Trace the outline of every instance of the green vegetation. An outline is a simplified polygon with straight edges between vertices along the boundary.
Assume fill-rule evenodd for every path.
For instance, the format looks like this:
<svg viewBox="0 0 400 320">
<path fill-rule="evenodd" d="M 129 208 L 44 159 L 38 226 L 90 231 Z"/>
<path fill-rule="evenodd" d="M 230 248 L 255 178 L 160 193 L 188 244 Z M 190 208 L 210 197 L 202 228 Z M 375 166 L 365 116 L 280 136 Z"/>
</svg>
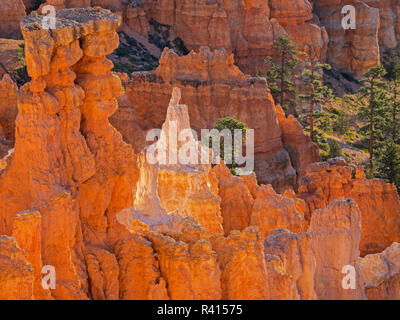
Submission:
<svg viewBox="0 0 400 320">
<path fill-rule="evenodd" d="M 309 67 L 304 70 L 302 74 L 302 78 L 303 84 L 306 90 L 304 94 L 298 95 L 301 99 L 309 104 L 309 116 L 310 136 L 313 141 L 314 139 L 314 109 L 317 104 L 323 104 L 333 99 L 333 95 L 332 90 L 325 86 L 321 80 L 322 78 L 322 70 L 330 70 L 331 66 L 327 64 L 319 64 L 319 58 L 313 49 L 309 48 L 309 52 L 307 54 L 307 64 Z"/>
<path fill-rule="evenodd" d="M 25 53 L 25 42 L 22 42 L 19 46 L 19 48 L 17 52 L 17 58 L 21 63 L 21 64 L 26 66 Z"/>
<path fill-rule="evenodd" d="M 367 176 L 371 178 L 376 177 L 384 179 L 389 182 L 394 183 L 400 191 L 400 141 L 398 132 L 400 124 L 400 59 L 399 54 L 395 52 L 386 58 L 382 66 L 374 67 L 369 70 L 361 81 L 363 85 L 360 89 L 355 99 L 349 99 L 349 103 L 358 107 L 358 118 L 362 123 L 359 130 L 362 137 L 360 148 L 364 147 L 368 144 L 369 164 Z"/>
<path fill-rule="evenodd" d="M 237 154 L 242 151 L 242 147 L 246 142 L 246 135 L 248 128 L 246 124 L 232 117 L 226 117 L 217 120 L 213 128 L 221 132 L 226 129 L 230 130 L 232 141 L 234 136 L 235 130 L 241 130 L 242 134 L 242 144 L 243 145 L 239 146 L 233 143 L 232 154 L 230 155 L 224 155 L 225 149 L 225 142 L 223 136 L 220 136 L 220 148 L 219 153 L 221 159 L 229 159 L 231 163 L 226 165 L 235 176 L 238 171 L 238 167 L 234 160 Z M 210 147 L 212 147 L 211 140 L 210 136 Z M 218 153 L 218 150 L 214 150 L 214 153 Z"/>
<path fill-rule="evenodd" d="M 365 74 L 364 77 L 360 82 L 364 85 L 359 89 L 359 100 L 361 104 L 359 112 L 360 119 L 364 120 L 368 120 L 368 124 L 362 128 L 364 133 L 368 133 L 369 145 L 369 169 L 373 175 L 374 170 L 373 162 L 374 158 L 374 151 L 375 135 L 380 133 L 376 131 L 377 117 L 377 112 L 381 112 L 387 102 L 387 98 L 385 90 L 387 86 L 383 79 L 387 72 L 382 66 L 370 68 Z"/>
<path fill-rule="evenodd" d="M 395 143 L 392 139 L 390 139 L 384 143 L 382 147 L 382 152 L 380 152 L 378 156 L 377 167 L 377 172 L 376 176 L 383 179 L 387 180 L 391 183 L 395 183 L 400 192 L 400 145 Z"/>
<path fill-rule="evenodd" d="M 341 157 L 342 155 L 342 151 L 340 146 L 337 141 L 331 140 L 333 141 L 329 141 L 329 151 L 328 158 L 332 158 Z"/>
<path fill-rule="evenodd" d="M 268 70 L 265 77 L 267 79 L 269 87 L 274 98 L 281 105 L 284 110 L 288 110 L 292 113 L 295 113 L 296 103 L 295 99 L 291 98 L 291 95 L 295 95 L 296 89 L 294 82 L 294 72 L 299 63 L 299 57 L 303 54 L 297 50 L 297 46 L 293 43 L 289 37 L 282 35 L 275 40 L 273 45 L 278 54 L 277 64 L 272 57 L 268 57 L 264 60 Z"/>
<path fill-rule="evenodd" d="M 19 46 L 18 51 L 17 49 L 16 59 L 17 57 L 20 66 L 10 72 L 15 80 L 19 85 L 21 85 L 29 81 L 30 79 L 27 72 L 27 68 L 25 56 L 25 42 L 22 42 Z"/>
<path fill-rule="evenodd" d="M 335 120 L 333 126 L 333 130 L 340 133 L 340 134 L 345 135 L 349 133 L 350 129 L 350 117 L 347 113 L 338 110 L 336 119 Z"/>
<path fill-rule="evenodd" d="M 382 65 L 369 69 L 359 82 L 349 77 L 359 89 L 356 94 L 349 94 L 342 97 L 334 96 L 331 90 L 324 82 L 324 70 L 330 70 L 330 65 L 320 64 L 317 54 L 310 49 L 305 54 L 298 51 L 297 46 L 286 36 L 281 36 L 273 43 L 277 55 L 265 58 L 266 73 L 259 72 L 259 75 L 265 78 L 276 102 L 281 104 L 285 112 L 295 115 L 313 140 L 320 147 L 322 159 L 326 159 L 343 155 L 352 159 L 354 165 L 368 164 L 367 177 L 371 178 L 378 177 L 394 183 L 400 188 L 400 53 L 395 50 L 386 55 Z M 302 112 L 298 112 L 295 99 L 301 80 L 301 91 L 298 96 L 304 103 Z M 300 58 L 301 58 L 301 75 L 299 70 Z"/>
<path fill-rule="evenodd" d="M 154 70 L 158 65 L 158 61 L 157 57 L 153 56 L 145 46 L 141 43 L 135 39 L 129 36 L 123 32 L 120 32 L 120 44 L 119 46 L 110 57 L 114 63 L 114 67 L 113 71 L 118 72 L 122 72 L 130 74 L 136 71 L 147 71 Z"/>
</svg>

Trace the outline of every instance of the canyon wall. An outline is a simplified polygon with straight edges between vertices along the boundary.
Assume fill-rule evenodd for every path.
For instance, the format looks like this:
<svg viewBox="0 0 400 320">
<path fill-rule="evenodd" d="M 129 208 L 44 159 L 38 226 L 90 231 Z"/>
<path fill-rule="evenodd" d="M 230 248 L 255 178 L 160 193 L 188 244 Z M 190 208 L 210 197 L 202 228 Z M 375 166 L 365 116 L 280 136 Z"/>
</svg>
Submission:
<svg viewBox="0 0 400 320">
<path fill-rule="evenodd" d="M 320 58 L 324 61 L 328 39 L 325 29 L 310 21 L 312 17 L 312 5 L 307 1 L 276 1 L 252 0 L 240 1 L 236 0 L 200 1 L 187 0 L 183 1 L 163 1 L 145 0 L 142 4 L 147 17 L 165 25 L 171 26 L 177 35 L 182 39 L 189 50 L 197 50 L 203 46 L 209 46 L 212 50 L 224 48 L 228 53 L 234 53 L 237 64 L 242 71 L 254 75 L 260 70 L 264 69 L 264 60 L 266 56 L 275 54 L 271 43 L 280 35 L 287 34 L 292 37 L 301 49 L 308 47 L 314 48 Z"/>
<path fill-rule="evenodd" d="M 171 29 L 184 43 L 187 48 L 197 50 L 204 45 L 214 49 L 223 49 L 235 55 L 236 62 L 242 71 L 254 75 L 265 69 L 264 62 L 265 57 L 277 55 L 271 43 L 280 35 L 289 35 L 302 51 L 311 48 L 321 62 L 327 61 L 336 68 L 359 78 L 371 67 L 379 64 L 380 54 L 379 44 L 384 48 L 395 48 L 398 42 L 400 6 L 389 1 L 363 0 L 312 0 L 279 1 L 250 0 L 242 1 L 236 0 L 196 1 L 191 0 L 177 1 L 165 1 L 145 0 L 133 5 L 125 0 L 46 0 L 43 5 L 54 5 L 56 9 L 100 6 L 111 10 L 120 16 L 124 24 L 138 35 L 137 39 L 151 35 L 150 23 L 154 21 Z M 2 6 L 4 21 L 0 29 L 0 37 L 20 37 L 19 20 L 25 16 L 25 5 L 29 11 L 33 5 L 27 0 L 13 1 L 7 0 Z M 356 10 L 356 29 L 345 30 L 341 24 L 344 16 L 341 12 L 344 5 L 353 5 Z"/>
</svg>

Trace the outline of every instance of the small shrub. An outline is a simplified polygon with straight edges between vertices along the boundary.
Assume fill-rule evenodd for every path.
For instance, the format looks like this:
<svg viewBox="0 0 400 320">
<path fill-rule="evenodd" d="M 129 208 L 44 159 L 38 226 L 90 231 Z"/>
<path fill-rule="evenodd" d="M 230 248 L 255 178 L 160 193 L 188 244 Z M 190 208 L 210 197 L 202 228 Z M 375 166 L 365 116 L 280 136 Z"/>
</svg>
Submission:
<svg viewBox="0 0 400 320">
<path fill-rule="evenodd" d="M 338 132 L 341 134 L 346 134 L 349 132 L 350 128 L 350 119 L 349 115 L 343 112 L 339 112 L 337 118 L 334 122 L 334 126 L 333 127 L 334 131 Z"/>
<path fill-rule="evenodd" d="M 332 140 L 333 141 L 329 141 L 328 146 L 329 144 L 329 151 L 328 158 L 334 158 L 342 156 L 342 151 L 340 146 L 336 141 Z"/>
</svg>

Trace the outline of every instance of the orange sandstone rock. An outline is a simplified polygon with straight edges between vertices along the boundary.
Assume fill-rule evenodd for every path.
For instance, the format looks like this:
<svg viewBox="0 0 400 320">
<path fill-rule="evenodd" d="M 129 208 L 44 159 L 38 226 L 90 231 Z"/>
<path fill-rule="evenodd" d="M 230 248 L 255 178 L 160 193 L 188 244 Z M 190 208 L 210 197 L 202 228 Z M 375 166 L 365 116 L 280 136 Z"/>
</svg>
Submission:
<svg viewBox="0 0 400 320">
<path fill-rule="evenodd" d="M 362 213 L 362 236 L 360 246 L 361 254 L 376 253 L 381 251 L 388 247 L 394 242 L 400 242 L 399 225 L 400 227 L 400 199 L 394 184 L 390 184 L 378 179 L 369 180 L 365 179 L 357 179 L 353 181 L 353 187 L 349 196 L 357 202 Z"/>
<path fill-rule="evenodd" d="M 383 252 L 375 254 L 367 255 L 363 258 L 359 259 L 357 266 L 358 273 L 364 283 L 366 294 L 369 300 L 400 300 L 400 243 L 393 243 L 390 247 L 386 248 Z"/>
<path fill-rule="evenodd" d="M 150 233 L 148 236 L 151 241 L 154 248 L 158 255 L 158 259 L 162 276 L 166 279 L 169 297 L 174 300 L 216 300 L 221 299 L 220 272 L 215 252 L 213 250 L 209 241 L 202 239 L 191 242 L 183 242 L 170 237 L 155 233 Z"/>
<path fill-rule="evenodd" d="M 299 233 L 297 234 L 291 233 L 287 230 L 275 230 L 264 240 L 266 265 L 268 278 L 268 286 L 271 300 L 316 300 L 317 296 L 314 290 L 314 277 L 316 264 L 311 244 L 311 237 L 310 233 Z"/>
<path fill-rule="evenodd" d="M 258 226 L 264 237 L 268 236 L 273 229 L 287 229 L 294 233 L 301 233 L 306 231 L 307 227 L 307 223 L 304 217 L 307 211 L 307 207 L 304 200 L 287 198 L 276 193 L 273 189 L 271 185 L 262 185 L 258 190 L 257 196 L 254 203 L 251 214 L 251 219 L 250 224 Z"/>
<path fill-rule="evenodd" d="M 12 234 L 16 241 L 18 247 L 25 251 L 27 255 L 27 260 L 31 265 L 33 269 L 34 277 L 33 294 L 35 299 L 42 300 L 51 299 L 51 295 L 49 290 L 44 290 L 42 284 L 42 273 L 41 232 L 41 217 L 40 212 L 28 211 L 21 212 L 16 215 L 14 222 Z"/>
<path fill-rule="evenodd" d="M 378 34 L 380 23 L 379 10 L 375 8 L 368 6 L 367 1 L 351 0 L 313 0 L 315 10 L 320 19 L 322 25 L 326 27 L 327 32 L 329 36 L 329 43 L 327 55 L 327 60 L 332 66 L 352 73 L 356 78 L 360 78 L 369 68 L 379 65 L 380 61 Z M 342 20 L 344 16 L 341 12 L 344 5 L 351 5 L 356 8 L 356 29 L 345 30 L 342 25 Z"/>
<path fill-rule="evenodd" d="M 144 10 L 140 7 L 136 7 L 128 6 L 125 13 L 126 17 L 126 23 L 129 27 L 131 29 L 136 32 L 140 34 L 147 35 L 150 31 L 150 26 L 145 14 Z"/>
<path fill-rule="evenodd" d="M 174 88 L 168 109 L 166 118 L 161 130 L 159 140 L 152 146 L 147 147 L 139 156 L 140 177 L 138 182 L 134 207 L 119 213 L 119 219 L 131 230 L 131 221 L 137 218 L 150 225 L 156 224 L 168 218 L 166 214 L 176 211 L 183 216 L 192 216 L 205 228 L 211 233 L 223 233 L 220 206 L 220 200 L 216 187 L 217 181 L 210 171 L 212 166 L 208 163 L 204 164 L 199 163 L 204 155 L 210 156 L 210 150 L 202 146 L 195 138 L 190 130 L 190 123 L 186 105 L 179 105 L 180 93 L 179 88 Z M 185 130 L 189 133 L 185 141 L 172 140 Z M 183 155 L 181 150 L 185 147 L 191 150 L 189 155 Z"/>
<path fill-rule="evenodd" d="M 218 179 L 218 185 L 219 195 L 221 198 L 221 212 L 223 220 L 223 226 L 225 235 L 229 235 L 231 231 L 236 230 L 241 231 L 250 225 L 251 214 L 254 203 L 254 199 L 242 178 L 233 176 L 224 164 L 220 164 L 211 169 Z"/>
<path fill-rule="evenodd" d="M 317 162 L 321 159 L 318 146 L 313 142 L 309 136 L 305 134 L 301 125 L 293 115 L 286 117 L 282 109 L 279 105 L 276 105 L 276 110 L 280 126 L 282 130 L 282 139 L 286 149 L 288 150 L 293 166 L 297 171 L 297 178 L 300 179 L 305 173 L 307 167 L 312 163 Z"/>
<path fill-rule="evenodd" d="M 345 200 L 334 200 L 327 208 L 314 212 L 311 221 L 309 231 L 311 235 L 311 242 L 316 261 L 315 284 L 315 289 L 318 299 L 326 300 L 337 299 L 343 300 L 364 299 L 364 293 L 362 284 L 359 278 L 356 279 L 355 289 L 347 290 L 343 287 L 342 282 L 345 275 L 341 272 L 345 266 L 351 266 L 355 268 L 357 260 L 360 253 L 359 246 L 361 235 L 361 213 L 355 201 L 350 199 Z"/>
<path fill-rule="evenodd" d="M 399 10 L 400 6 L 397 2 L 393 2 L 389 0 L 379 0 L 381 1 L 373 0 L 366 0 L 365 3 L 371 7 L 378 8 L 379 10 L 380 25 L 379 26 L 379 43 L 388 48 L 393 48 L 397 47 L 399 39 L 397 32 L 398 32 L 398 22 Z"/>
<path fill-rule="evenodd" d="M 274 53 L 272 43 L 280 34 L 289 34 L 302 47 L 311 46 L 324 58 L 328 41 L 325 29 L 306 21 L 312 19 L 311 4 L 307 1 L 279 1 L 247 0 L 243 1 L 233 0 L 219 0 L 210 2 L 187 0 L 176 3 L 172 1 L 160 1 L 148 0 L 141 4 L 149 20 L 153 19 L 158 22 L 170 26 L 190 50 L 197 50 L 204 45 L 214 49 L 224 49 L 228 52 L 234 53 L 239 67 L 247 73 L 254 75 L 260 70 L 264 68 L 264 62 L 265 57 Z"/>
<path fill-rule="evenodd" d="M 326 207 L 333 199 L 350 198 L 354 199 L 357 203 L 362 213 L 362 233 L 360 245 L 361 256 L 371 253 L 377 253 L 382 251 L 393 243 L 400 241 L 400 237 L 398 230 L 400 223 L 400 200 L 395 186 L 378 179 L 368 180 L 362 170 L 357 170 L 356 179 L 352 179 L 351 174 L 351 168 L 347 167 L 345 161 L 340 158 L 338 159 L 332 159 L 327 163 L 316 163 L 312 164 L 307 168 L 306 173 L 300 181 L 299 191 L 298 195 L 306 201 L 312 213 L 315 209 L 320 209 Z"/>
<path fill-rule="evenodd" d="M 0 126 L 3 128 L 4 138 L 14 143 L 15 137 L 15 121 L 17 114 L 17 95 L 18 87 L 10 77 L 8 74 L 5 74 L 0 82 Z"/>
<path fill-rule="evenodd" d="M 264 248 L 262 235 L 256 226 L 250 226 L 241 232 L 237 231 L 232 231 L 229 236 L 225 238 L 221 235 L 215 235 L 210 238 L 213 249 L 217 254 L 217 260 L 221 270 L 221 281 L 222 299 L 237 300 L 262 300 L 269 299 L 268 278 L 264 255 Z"/>
<path fill-rule="evenodd" d="M 21 36 L 19 22 L 25 15 L 25 6 L 23 0 L 5 0 L 1 2 L 0 10 L 0 14 L 2 18 L 2 22 L 0 26 L 0 37 L 7 38 L 20 38 Z"/>
<path fill-rule="evenodd" d="M 307 0 L 271 0 L 269 4 L 271 12 L 271 18 L 276 19 L 286 32 L 289 37 L 295 42 L 300 50 L 307 51 L 310 47 L 322 63 L 325 59 L 329 40 L 325 27 L 322 27 L 313 21 L 312 4 Z"/>
<path fill-rule="evenodd" d="M 201 164 L 203 156 L 211 157 L 209 149 L 205 147 L 196 139 L 191 131 L 188 110 L 186 105 L 179 104 L 181 95 L 180 89 L 174 88 L 170 103 L 167 111 L 167 115 L 161 131 L 161 136 L 157 144 L 158 153 L 165 152 L 166 162 L 159 164 L 160 168 L 158 174 L 158 193 L 161 202 L 161 206 L 169 212 L 176 210 L 183 216 L 192 216 L 205 228 L 211 233 L 223 233 L 222 226 L 222 220 L 220 206 L 220 199 L 212 187 L 216 182 L 211 181 L 212 177 L 210 174 L 211 166 L 211 158 L 207 164 Z M 180 135 L 185 130 L 188 134 L 183 142 L 178 139 L 177 143 L 170 143 L 175 135 Z M 182 150 L 190 151 L 183 154 Z M 171 153 L 176 155 L 171 158 Z M 182 163 L 184 161 L 189 163 Z"/>
<path fill-rule="evenodd" d="M 220 164 L 211 169 L 218 179 L 218 188 L 221 199 L 221 207 L 225 234 L 227 235 L 233 230 L 237 230 L 241 231 L 250 225 L 255 225 L 260 229 L 263 236 L 267 237 L 272 230 L 285 228 L 289 229 L 293 232 L 304 232 L 307 227 L 307 223 L 304 217 L 308 215 L 308 209 L 306 204 L 303 200 L 294 198 L 287 197 L 277 194 L 271 186 L 272 185 L 258 187 L 257 182 L 248 178 L 233 176 L 224 164 Z"/>
<path fill-rule="evenodd" d="M 2 205 L 0 209 L 0 234 L 11 234 L 16 214 L 25 210 L 39 211 L 42 218 L 42 264 L 55 266 L 57 274 L 56 289 L 51 291 L 52 297 L 59 299 L 115 298 L 119 296 L 118 281 L 118 267 L 113 249 L 115 243 L 129 236 L 129 231 L 117 222 L 116 213 L 131 206 L 134 199 L 134 186 L 137 180 L 136 160 L 131 147 L 123 143 L 121 137 L 106 119 L 117 109 L 116 97 L 124 93 L 118 78 L 111 73 L 112 64 L 105 58 L 118 44 L 115 31 L 120 23 L 119 17 L 101 9 L 70 9 L 57 12 L 57 28 L 50 31 L 36 28 L 39 17 L 33 14 L 22 20 L 22 30 L 26 45 L 26 60 L 32 81 L 24 86 L 19 94 L 15 152 L 11 154 L 7 167 L 0 177 L 0 198 Z M 97 280 L 89 283 L 88 278 Z"/>
<path fill-rule="evenodd" d="M 18 247 L 14 239 L 8 236 L 0 235 L 0 300 L 31 300 L 34 298 L 33 293 L 34 276 L 32 266 L 27 260 L 26 253 Z"/>
<path fill-rule="evenodd" d="M 152 247 L 152 243 L 143 237 L 138 235 L 133 235 L 129 238 L 118 242 L 115 247 L 119 268 L 119 273 L 118 277 L 120 290 L 119 298 L 125 300 L 158 300 L 169 299 L 166 287 L 166 283 L 160 272 L 156 253 Z"/>
</svg>

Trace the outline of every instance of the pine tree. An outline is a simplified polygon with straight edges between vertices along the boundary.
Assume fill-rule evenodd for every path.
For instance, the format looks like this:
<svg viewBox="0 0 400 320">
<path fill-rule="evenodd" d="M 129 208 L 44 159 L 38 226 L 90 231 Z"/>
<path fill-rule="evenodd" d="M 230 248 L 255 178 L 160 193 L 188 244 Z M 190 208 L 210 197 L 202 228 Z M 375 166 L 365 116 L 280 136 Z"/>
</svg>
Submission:
<svg viewBox="0 0 400 320">
<path fill-rule="evenodd" d="M 246 124 L 232 117 L 228 116 L 229 117 L 222 118 L 217 120 L 213 128 L 220 132 L 226 129 L 230 130 L 232 138 L 233 136 L 234 138 L 235 130 L 241 130 L 242 134 L 242 143 L 246 144 L 246 135 L 248 128 Z M 233 174 L 236 174 L 237 165 L 234 160 L 236 155 L 241 151 L 242 146 L 236 145 L 233 142 L 232 155 L 224 155 L 225 149 L 225 141 L 221 141 L 220 146 L 219 154 L 222 159 L 229 159 L 233 162 L 227 164 L 227 166 Z M 217 153 L 217 149 L 213 151 Z"/>
<path fill-rule="evenodd" d="M 306 93 L 299 95 L 300 99 L 301 99 L 309 103 L 309 114 L 310 136 L 313 141 L 314 139 L 314 111 L 315 105 L 325 103 L 333 99 L 333 94 L 331 89 L 324 85 L 323 81 L 321 81 L 322 75 L 323 70 L 330 70 L 331 66 L 328 64 L 320 64 L 319 59 L 314 50 L 310 47 L 307 53 L 307 59 L 308 67 L 303 71 L 302 76 L 302 81 L 306 89 Z"/>
<path fill-rule="evenodd" d="M 400 54 L 396 52 L 394 53 L 392 52 L 389 57 L 385 58 L 384 66 L 387 72 L 386 78 L 388 79 L 389 83 L 388 90 L 390 97 L 391 118 L 392 120 L 390 126 L 391 133 L 391 137 L 394 141 L 398 143 L 398 128 L 400 125 L 398 114 L 400 110 Z"/>
<path fill-rule="evenodd" d="M 392 183 L 395 183 L 400 192 L 400 146 L 390 139 L 383 144 L 382 153 L 381 151 L 378 157 L 379 163 L 377 171 L 378 171 L 378 177 L 385 179 Z"/>
<path fill-rule="evenodd" d="M 290 105 L 293 112 L 295 105 L 295 101 L 288 98 L 289 94 L 297 92 L 294 83 L 294 71 L 299 63 L 299 58 L 303 53 L 297 50 L 296 44 L 292 43 L 291 39 L 284 35 L 280 35 L 274 42 L 273 46 L 279 55 L 279 63 L 274 63 L 272 57 L 267 57 L 264 61 L 268 68 L 266 76 L 267 81 L 274 99 L 280 103 L 284 109 L 288 109 L 287 101 Z"/>
<path fill-rule="evenodd" d="M 374 160 L 374 140 L 376 132 L 375 131 L 375 114 L 377 109 L 381 109 L 382 106 L 387 102 L 386 95 L 384 90 L 387 86 L 385 82 L 381 80 L 386 74 L 386 70 L 381 66 L 376 66 L 378 67 L 373 67 L 368 70 L 360 81 L 364 86 L 360 88 L 359 93 L 359 97 L 360 101 L 364 101 L 367 103 L 363 103 L 360 112 L 360 116 L 364 121 L 367 117 L 369 122 L 368 128 L 369 136 L 369 165 L 370 173 L 373 174 L 374 170 L 373 160 Z"/>
</svg>

